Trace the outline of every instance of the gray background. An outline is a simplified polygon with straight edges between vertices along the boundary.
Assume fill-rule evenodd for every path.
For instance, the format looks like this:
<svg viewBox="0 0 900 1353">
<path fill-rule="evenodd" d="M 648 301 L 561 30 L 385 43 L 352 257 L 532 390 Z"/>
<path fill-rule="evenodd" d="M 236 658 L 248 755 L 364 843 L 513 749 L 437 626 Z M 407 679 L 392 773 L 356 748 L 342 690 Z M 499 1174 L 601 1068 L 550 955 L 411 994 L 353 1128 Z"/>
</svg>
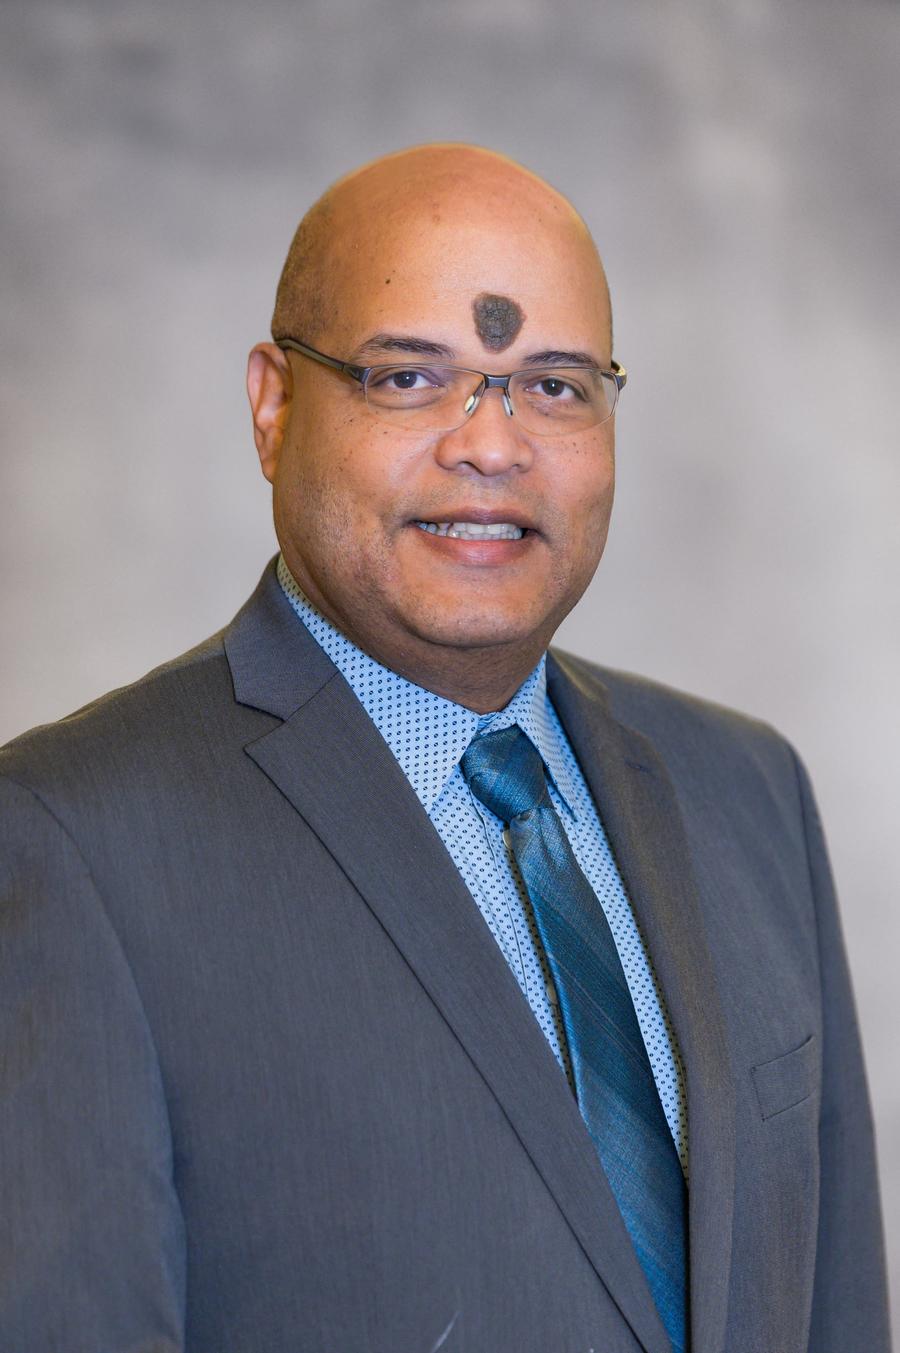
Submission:
<svg viewBox="0 0 900 1353">
<path fill-rule="evenodd" d="M 222 625 L 244 599 L 273 548 L 268 490 L 257 469 L 243 391 L 245 352 L 267 329 L 276 276 L 297 217 L 331 179 L 366 158 L 419 140 L 472 139 L 514 155 L 570 195 L 595 231 L 613 284 L 617 354 L 631 374 L 619 415 L 619 494 L 610 545 L 595 583 L 560 635 L 566 647 L 607 663 L 647 673 L 771 720 L 799 746 L 817 785 L 842 899 L 876 1111 L 894 1291 L 900 1241 L 900 1064 L 896 1055 L 897 819 L 900 809 L 898 439 L 899 434 L 900 8 L 889 0 L 832 3 L 495 0 L 286 0 L 137 3 L 132 0 L 0 4 L 3 300 L 0 322 L 4 446 L 0 466 L 0 741 L 133 678 Z"/>
</svg>

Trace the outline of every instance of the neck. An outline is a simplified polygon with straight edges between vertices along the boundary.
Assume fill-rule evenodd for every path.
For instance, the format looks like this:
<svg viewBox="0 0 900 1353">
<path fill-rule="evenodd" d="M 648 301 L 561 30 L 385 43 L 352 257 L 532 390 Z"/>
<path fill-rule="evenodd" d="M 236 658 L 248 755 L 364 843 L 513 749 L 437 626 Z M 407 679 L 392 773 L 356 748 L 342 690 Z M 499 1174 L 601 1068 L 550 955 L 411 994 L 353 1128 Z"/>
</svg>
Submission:
<svg viewBox="0 0 900 1353">
<path fill-rule="evenodd" d="M 433 645 L 426 645 L 437 652 L 407 651 L 388 653 L 354 639 L 372 657 L 411 682 L 479 714 L 491 713 L 503 708 L 538 664 L 545 650 L 544 645 L 536 645 L 525 653 L 518 647 L 515 653 L 503 653 L 494 648 L 470 649 L 456 649 Z"/>
</svg>

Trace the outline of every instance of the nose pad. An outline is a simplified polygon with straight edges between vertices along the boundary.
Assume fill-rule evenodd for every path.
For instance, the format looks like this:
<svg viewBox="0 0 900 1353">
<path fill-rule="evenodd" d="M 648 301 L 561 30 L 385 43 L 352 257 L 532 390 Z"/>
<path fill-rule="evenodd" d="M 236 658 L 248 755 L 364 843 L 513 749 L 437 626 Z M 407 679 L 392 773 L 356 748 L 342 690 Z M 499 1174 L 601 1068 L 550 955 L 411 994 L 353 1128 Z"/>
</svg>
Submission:
<svg viewBox="0 0 900 1353">
<path fill-rule="evenodd" d="M 483 389 L 474 391 L 466 400 L 464 404 L 464 413 L 467 418 L 471 416 L 477 408 L 483 393 Z"/>
<path fill-rule="evenodd" d="M 466 419 L 470 418 L 477 408 L 485 392 L 485 386 L 473 392 L 466 400 L 463 407 Z M 502 397 L 504 410 L 508 417 L 513 417 L 514 413 L 507 389 L 500 390 Z"/>
</svg>

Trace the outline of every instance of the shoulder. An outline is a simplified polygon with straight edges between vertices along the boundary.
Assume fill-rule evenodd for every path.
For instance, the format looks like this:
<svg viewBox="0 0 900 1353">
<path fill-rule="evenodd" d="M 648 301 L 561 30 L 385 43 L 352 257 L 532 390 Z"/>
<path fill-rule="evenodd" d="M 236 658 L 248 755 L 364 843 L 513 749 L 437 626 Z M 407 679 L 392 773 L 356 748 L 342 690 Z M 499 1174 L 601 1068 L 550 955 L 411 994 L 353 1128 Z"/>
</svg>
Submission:
<svg viewBox="0 0 900 1353">
<path fill-rule="evenodd" d="M 55 722 L 37 726 L 18 736 L 0 749 L 0 767 L 7 772 L 26 763 L 39 763 L 45 753 L 52 754 L 65 747 L 75 750 L 84 745 L 108 742 L 126 729 L 136 732 L 149 727 L 148 717 L 154 716 L 157 721 L 170 715 L 183 716 L 190 704 L 205 703 L 205 698 L 221 679 L 223 654 L 222 635 L 217 634 L 188 651 L 162 664 L 132 683 L 110 691 Z"/>
<path fill-rule="evenodd" d="M 601 702 L 606 712 L 618 723 L 649 739 L 671 769 L 713 780 L 754 770 L 767 776 L 788 776 L 792 782 L 803 770 L 796 753 L 786 738 L 767 721 L 637 674 L 606 667 L 553 648 L 551 658 L 563 680 L 573 683 L 583 695 Z"/>
<path fill-rule="evenodd" d="M 705 727 L 738 736 L 770 738 L 781 736 L 767 722 L 714 701 L 686 692 L 645 676 L 604 666 L 553 647 L 551 658 L 564 677 L 607 701 L 609 712 L 616 718 L 635 727 L 662 729 L 673 725 L 686 731 Z"/>
<path fill-rule="evenodd" d="M 0 781 L 24 789 L 61 817 L 101 810 L 111 814 L 126 795 L 152 797 L 161 787 L 187 779 L 205 769 L 211 774 L 222 748 L 249 739 L 262 716 L 236 704 L 221 631 L 188 651 L 159 666 L 132 684 L 109 692 L 58 721 L 29 730 L 0 749 Z"/>
</svg>

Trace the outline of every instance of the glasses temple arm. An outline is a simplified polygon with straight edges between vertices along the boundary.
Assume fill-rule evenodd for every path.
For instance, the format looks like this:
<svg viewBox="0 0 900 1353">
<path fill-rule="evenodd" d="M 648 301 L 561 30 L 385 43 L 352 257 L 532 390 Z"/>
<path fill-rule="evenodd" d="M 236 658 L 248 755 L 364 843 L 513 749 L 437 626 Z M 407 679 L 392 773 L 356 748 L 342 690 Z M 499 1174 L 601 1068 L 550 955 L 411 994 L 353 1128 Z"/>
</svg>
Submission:
<svg viewBox="0 0 900 1353">
<path fill-rule="evenodd" d="M 283 349 L 289 349 L 311 358 L 323 364 L 347 374 L 363 383 L 372 367 L 361 367 L 329 356 L 297 340 L 289 338 L 280 338 L 275 341 L 277 346 Z"/>
</svg>

